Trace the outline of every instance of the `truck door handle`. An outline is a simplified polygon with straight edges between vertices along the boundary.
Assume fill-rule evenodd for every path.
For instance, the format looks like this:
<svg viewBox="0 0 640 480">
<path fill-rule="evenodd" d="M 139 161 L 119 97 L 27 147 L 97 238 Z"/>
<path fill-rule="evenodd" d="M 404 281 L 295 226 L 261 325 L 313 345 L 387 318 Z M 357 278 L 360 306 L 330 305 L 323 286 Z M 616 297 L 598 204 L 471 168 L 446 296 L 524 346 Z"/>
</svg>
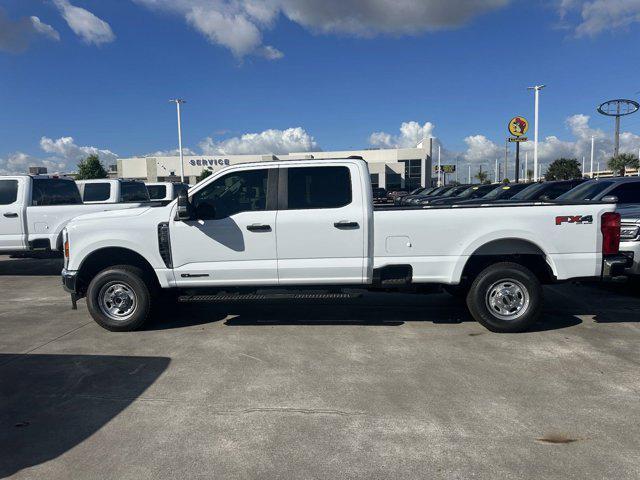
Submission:
<svg viewBox="0 0 640 480">
<path fill-rule="evenodd" d="M 359 228 L 359 226 L 358 222 L 342 220 L 343 221 L 336 222 L 334 223 L 334 227 L 340 229 L 354 229 Z"/>
<path fill-rule="evenodd" d="M 246 226 L 247 230 L 253 232 L 267 232 L 271 231 L 271 226 L 266 224 L 254 224 Z"/>
<path fill-rule="evenodd" d="M 18 216 L 18 214 L 13 212 L 6 212 L 8 213 L 4 213 L 3 216 L 9 218 L 17 218 Z"/>
</svg>

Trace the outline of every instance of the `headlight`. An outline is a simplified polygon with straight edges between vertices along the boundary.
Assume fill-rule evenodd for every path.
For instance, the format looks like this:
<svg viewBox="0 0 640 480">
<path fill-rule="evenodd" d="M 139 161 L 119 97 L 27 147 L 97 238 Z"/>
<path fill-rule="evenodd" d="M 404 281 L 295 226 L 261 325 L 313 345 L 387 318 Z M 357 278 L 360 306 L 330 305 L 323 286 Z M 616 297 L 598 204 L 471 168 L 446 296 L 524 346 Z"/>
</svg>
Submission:
<svg viewBox="0 0 640 480">
<path fill-rule="evenodd" d="M 639 237 L 640 230 L 640 226 L 634 225 L 621 225 L 621 234 L 620 236 L 621 240 L 634 240 Z"/>
</svg>

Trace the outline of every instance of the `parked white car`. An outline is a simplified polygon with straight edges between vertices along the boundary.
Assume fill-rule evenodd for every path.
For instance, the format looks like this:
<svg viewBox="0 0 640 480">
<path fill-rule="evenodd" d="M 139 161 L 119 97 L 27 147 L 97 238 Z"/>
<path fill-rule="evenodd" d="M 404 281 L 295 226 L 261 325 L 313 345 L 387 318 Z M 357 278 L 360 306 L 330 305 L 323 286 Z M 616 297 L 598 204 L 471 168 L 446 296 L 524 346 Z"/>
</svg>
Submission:
<svg viewBox="0 0 640 480">
<path fill-rule="evenodd" d="M 11 252 L 40 251 L 60 250 L 62 242 L 61 231 L 68 221 L 77 216 L 85 213 L 136 207 L 136 204 L 104 204 L 88 205 L 83 203 L 75 182 L 70 178 L 41 175 L 34 176 L 24 175 L 0 176 L 0 252 L 6 253 Z"/>
<path fill-rule="evenodd" d="M 632 264 L 629 268 L 625 270 L 625 273 L 636 278 L 640 278 L 640 205 L 630 205 L 619 210 L 622 218 L 621 238 L 620 251 L 631 258 Z"/>
<path fill-rule="evenodd" d="M 143 181 L 124 179 L 95 179 L 91 180 L 76 180 L 82 199 L 85 204 L 106 203 L 136 203 L 141 204 L 150 201 L 149 194 Z"/>
<path fill-rule="evenodd" d="M 147 182 L 146 185 L 149 195 L 151 201 L 156 202 L 164 202 L 168 203 L 176 198 L 180 192 L 189 190 L 189 185 L 185 183 L 171 182 Z"/>
<path fill-rule="evenodd" d="M 542 306 L 542 284 L 576 278 L 611 276 L 626 267 L 627 258 L 619 254 L 620 217 L 614 203 L 531 204 L 522 206 L 390 207 L 374 209 L 367 163 L 357 159 L 331 160 L 282 161 L 240 164 L 215 173 L 166 206 L 86 215 L 71 221 L 64 232 L 65 266 L 61 277 L 73 300 L 86 296 L 89 312 L 97 323 L 110 330 L 123 331 L 141 327 L 162 298 L 169 298 L 168 288 L 178 292 L 180 302 L 222 302 L 276 298 L 341 298 L 352 295 L 355 289 L 423 291 L 429 286 L 457 286 L 466 293 L 466 301 L 472 316 L 492 331 L 519 332 L 538 320 Z"/>
</svg>

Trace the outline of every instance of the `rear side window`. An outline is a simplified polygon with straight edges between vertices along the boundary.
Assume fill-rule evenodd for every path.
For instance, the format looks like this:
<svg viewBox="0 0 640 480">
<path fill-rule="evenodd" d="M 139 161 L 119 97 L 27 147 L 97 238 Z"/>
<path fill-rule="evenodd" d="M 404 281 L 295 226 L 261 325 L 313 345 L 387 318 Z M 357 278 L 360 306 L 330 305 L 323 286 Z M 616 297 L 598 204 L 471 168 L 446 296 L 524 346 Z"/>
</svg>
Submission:
<svg viewBox="0 0 640 480">
<path fill-rule="evenodd" d="M 111 185 L 108 183 L 85 183 L 83 190 L 83 201 L 87 202 L 98 201 L 107 201 L 110 197 Z"/>
<path fill-rule="evenodd" d="M 160 200 L 165 198 L 167 189 L 166 185 L 147 185 L 147 189 L 151 200 Z"/>
<path fill-rule="evenodd" d="M 142 202 L 149 201 L 149 194 L 145 185 L 141 182 L 121 182 L 121 201 L 125 203 L 132 202 Z"/>
<path fill-rule="evenodd" d="M 312 209 L 337 208 L 347 205 L 352 202 L 351 181 L 348 167 L 328 167 L 305 167 L 288 169 L 288 209 Z"/>
<path fill-rule="evenodd" d="M 640 203 L 640 182 L 628 182 L 630 183 L 625 183 L 615 188 L 610 192 L 606 195 L 612 195 L 618 197 L 618 203 Z"/>
<path fill-rule="evenodd" d="M 82 204 L 82 200 L 79 191 L 75 182 L 70 180 L 49 178 L 45 179 L 33 179 L 32 205 L 37 206 L 67 205 Z"/>
<path fill-rule="evenodd" d="M 18 184 L 18 180 L 0 180 L 0 205 L 6 205 L 13 204 L 17 200 Z"/>
</svg>

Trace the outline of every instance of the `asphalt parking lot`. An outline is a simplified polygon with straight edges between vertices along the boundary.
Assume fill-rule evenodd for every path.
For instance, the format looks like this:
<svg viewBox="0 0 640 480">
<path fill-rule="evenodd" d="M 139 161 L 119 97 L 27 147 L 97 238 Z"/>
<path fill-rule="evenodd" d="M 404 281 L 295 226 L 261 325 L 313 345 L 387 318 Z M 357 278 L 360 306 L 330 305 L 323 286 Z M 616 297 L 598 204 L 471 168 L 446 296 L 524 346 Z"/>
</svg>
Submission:
<svg viewBox="0 0 640 480">
<path fill-rule="evenodd" d="M 90 320 L 83 300 L 75 312 L 59 284 L 59 261 L 0 258 L 0 447 L 0 477 L 61 479 L 76 478 L 127 479 L 189 478 L 515 478 L 635 479 L 640 477 L 640 292 L 627 285 L 562 285 L 546 288 L 545 321 L 529 333 L 509 335 L 492 334 L 470 320 L 461 305 L 449 295 L 370 295 L 349 302 L 244 305 L 240 306 L 186 306 L 138 333 L 109 333 Z"/>
</svg>

